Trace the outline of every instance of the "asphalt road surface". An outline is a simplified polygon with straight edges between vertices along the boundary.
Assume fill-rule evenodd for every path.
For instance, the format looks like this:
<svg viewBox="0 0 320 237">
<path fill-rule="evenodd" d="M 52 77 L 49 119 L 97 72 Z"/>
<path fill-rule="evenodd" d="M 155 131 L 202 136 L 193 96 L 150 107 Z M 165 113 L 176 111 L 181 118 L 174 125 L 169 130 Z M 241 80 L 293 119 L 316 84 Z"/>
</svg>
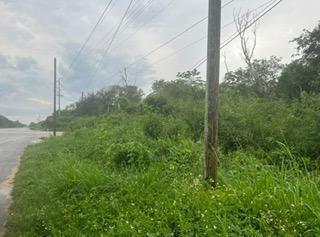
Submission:
<svg viewBox="0 0 320 237">
<path fill-rule="evenodd" d="M 20 158 L 23 153 L 24 149 L 29 145 L 40 139 L 41 137 L 45 137 L 51 134 L 47 132 L 32 131 L 26 128 L 20 128 L 18 129 L 0 129 L 0 237 L 3 230 L 3 226 L 5 221 L 6 211 L 7 207 L 9 203 L 9 197 L 10 187 L 6 184 L 9 176 L 12 176 L 12 174 L 17 167 Z"/>
</svg>

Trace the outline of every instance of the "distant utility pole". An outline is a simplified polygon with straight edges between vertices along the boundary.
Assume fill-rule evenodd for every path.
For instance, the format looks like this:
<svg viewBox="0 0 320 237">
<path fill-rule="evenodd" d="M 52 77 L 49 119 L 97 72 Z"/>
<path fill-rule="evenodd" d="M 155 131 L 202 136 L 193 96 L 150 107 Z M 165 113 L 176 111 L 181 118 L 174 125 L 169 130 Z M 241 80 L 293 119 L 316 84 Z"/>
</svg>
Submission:
<svg viewBox="0 0 320 237">
<path fill-rule="evenodd" d="M 217 184 L 218 162 L 218 114 L 219 92 L 220 51 L 221 31 L 221 0 L 209 0 L 208 36 L 207 67 L 207 76 L 206 99 L 205 129 L 205 141 L 204 164 L 204 177 L 214 188 Z"/>
<path fill-rule="evenodd" d="M 61 76 L 58 81 L 58 113 L 60 116 L 61 106 Z"/>
<path fill-rule="evenodd" d="M 54 58 L 54 104 L 53 121 L 53 135 L 56 136 L 56 103 L 57 81 L 56 82 L 57 77 L 56 77 L 57 75 L 56 58 Z"/>
</svg>

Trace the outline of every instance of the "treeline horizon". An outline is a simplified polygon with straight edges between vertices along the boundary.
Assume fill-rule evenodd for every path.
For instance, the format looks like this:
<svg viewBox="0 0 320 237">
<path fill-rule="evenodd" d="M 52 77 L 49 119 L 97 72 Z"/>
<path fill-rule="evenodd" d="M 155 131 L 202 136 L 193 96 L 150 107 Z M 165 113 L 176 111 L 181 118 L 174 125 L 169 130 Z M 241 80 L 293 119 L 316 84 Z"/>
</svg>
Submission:
<svg viewBox="0 0 320 237">
<path fill-rule="evenodd" d="M 278 56 L 272 56 L 268 58 L 261 59 L 245 58 L 246 67 L 242 67 L 234 71 L 228 71 L 224 77 L 224 81 L 220 83 L 222 93 L 227 90 L 232 90 L 240 96 L 263 98 L 276 98 L 288 101 L 301 99 L 302 93 L 315 94 L 320 93 L 319 65 L 320 59 L 317 41 L 319 37 L 320 28 L 320 24 L 312 31 L 304 30 L 303 34 L 289 42 L 295 43 L 297 51 L 294 55 L 294 59 L 289 64 L 283 64 Z M 60 112 L 70 112 L 76 115 L 95 115 L 109 113 L 118 108 L 128 109 L 132 104 L 141 102 L 144 95 L 143 91 L 136 86 L 129 85 L 126 78 L 123 78 L 124 86 L 117 85 L 113 85 L 93 93 L 89 93 L 77 102 L 68 106 L 65 110 Z M 200 83 L 203 90 L 205 84 L 201 83 L 201 75 L 195 68 L 193 71 L 189 71 L 177 74 L 176 81 L 183 79 L 189 80 L 191 84 L 194 82 Z M 146 96 L 146 100 L 154 95 L 157 86 L 170 82 L 171 81 L 158 80 L 152 85 L 153 92 Z"/>
<path fill-rule="evenodd" d="M 25 127 L 27 126 L 23 124 L 18 121 L 12 121 L 10 120 L 6 117 L 0 114 L 0 128 L 20 128 Z"/>
</svg>

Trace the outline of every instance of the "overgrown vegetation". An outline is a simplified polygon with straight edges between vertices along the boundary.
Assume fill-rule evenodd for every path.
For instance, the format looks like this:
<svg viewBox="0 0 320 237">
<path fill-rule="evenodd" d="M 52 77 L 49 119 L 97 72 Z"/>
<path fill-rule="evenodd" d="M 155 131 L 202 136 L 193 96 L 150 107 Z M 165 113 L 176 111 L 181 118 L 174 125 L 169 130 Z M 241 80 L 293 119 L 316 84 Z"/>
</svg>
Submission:
<svg viewBox="0 0 320 237">
<path fill-rule="evenodd" d="M 202 144 L 183 136 L 168 138 L 166 132 L 156 137 L 146 132 L 143 121 L 148 121 L 150 115 L 132 116 L 122 113 L 101 118 L 91 118 L 99 121 L 97 125 L 91 126 L 88 118 L 87 123 L 81 122 L 82 128 L 68 133 L 62 138 L 51 138 L 43 144 L 30 147 L 25 154 L 20 172 L 17 177 L 14 195 L 15 202 L 11 209 L 12 215 L 9 220 L 7 236 L 178 236 L 215 236 L 219 235 L 252 236 L 315 236 L 320 233 L 320 212 L 319 177 L 300 168 L 286 146 L 279 146 L 275 155 L 284 162 L 280 166 L 271 165 L 259 155 L 243 150 L 220 154 L 221 158 L 219 184 L 218 190 L 213 190 L 202 182 L 201 171 Z M 163 126 L 167 131 L 168 120 L 162 119 Z M 180 122 L 171 119 L 169 123 Z"/>
<path fill-rule="evenodd" d="M 152 93 L 143 98 L 141 90 L 133 86 L 115 87 L 92 94 L 61 112 L 59 126 L 67 132 L 63 137 L 48 139 L 45 143 L 31 147 L 26 151 L 13 193 L 14 201 L 8 223 L 7 236 L 231 236 L 320 236 L 320 179 L 319 175 L 320 155 L 320 130 L 319 57 L 320 27 L 311 32 L 306 32 L 296 40 L 301 57 L 288 65 L 282 65 L 276 57 L 252 61 L 249 66 L 227 74 L 225 82 L 221 86 L 220 113 L 220 168 L 218 189 L 212 190 L 202 179 L 202 147 L 205 87 L 197 71 L 179 73 L 174 81 L 155 81 Z M 36 126 L 51 128 L 51 117 Z"/>
</svg>

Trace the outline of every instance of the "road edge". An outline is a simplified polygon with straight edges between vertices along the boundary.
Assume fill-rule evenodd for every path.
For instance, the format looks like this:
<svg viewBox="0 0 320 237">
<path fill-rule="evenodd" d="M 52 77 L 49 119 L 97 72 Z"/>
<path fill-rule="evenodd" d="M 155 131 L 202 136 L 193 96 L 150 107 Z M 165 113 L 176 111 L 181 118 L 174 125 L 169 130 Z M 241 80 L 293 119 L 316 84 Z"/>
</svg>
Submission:
<svg viewBox="0 0 320 237">
<path fill-rule="evenodd" d="M 14 168 L 11 171 L 10 175 L 1 183 L 0 184 L 0 193 L 3 195 L 7 202 L 5 205 L 5 217 L 7 217 L 9 214 L 9 209 L 12 202 L 12 193 L 14 186 L 15 177 L 19 170 L 21 162 L 21 156 L 18 162 Z M 5 218 L 5 220 L 2 227 L 2 231 L 0 233 L 0 237 L 3 237 L 6 231 L 6 228 L 7 218 Z"/>
<path fill-rule="evenodd" d="M 5 216 L 8 217 L 9 213 L 10 207 L 13 201 L 12 196 L 12 192 L 14 188 L 15 179 L 17 174 L 19 171 L 21 163 L 21 159 L 24 153 L 24 151 L 20 156 L 20 157 L 16 165 L 12 169 L 10 174 L 4 181 L 0 183 L 0 194 L 1 194 L 6 198 L 7 202 L 5 206 Z M 8 218 L 5 218 L 4 224 L 2 227 L 2 231 L 0 228 L 0 237 L 4 237 L 6 232 L 6 226 Z M 34 140 L 29 146 L 33 144 L 38 144 L 43 142 L 43 138 L 39 138 L 41 139 Z M 24 149 L 25 152 L 25 150 L 28 146 Z"/>
</svg>

